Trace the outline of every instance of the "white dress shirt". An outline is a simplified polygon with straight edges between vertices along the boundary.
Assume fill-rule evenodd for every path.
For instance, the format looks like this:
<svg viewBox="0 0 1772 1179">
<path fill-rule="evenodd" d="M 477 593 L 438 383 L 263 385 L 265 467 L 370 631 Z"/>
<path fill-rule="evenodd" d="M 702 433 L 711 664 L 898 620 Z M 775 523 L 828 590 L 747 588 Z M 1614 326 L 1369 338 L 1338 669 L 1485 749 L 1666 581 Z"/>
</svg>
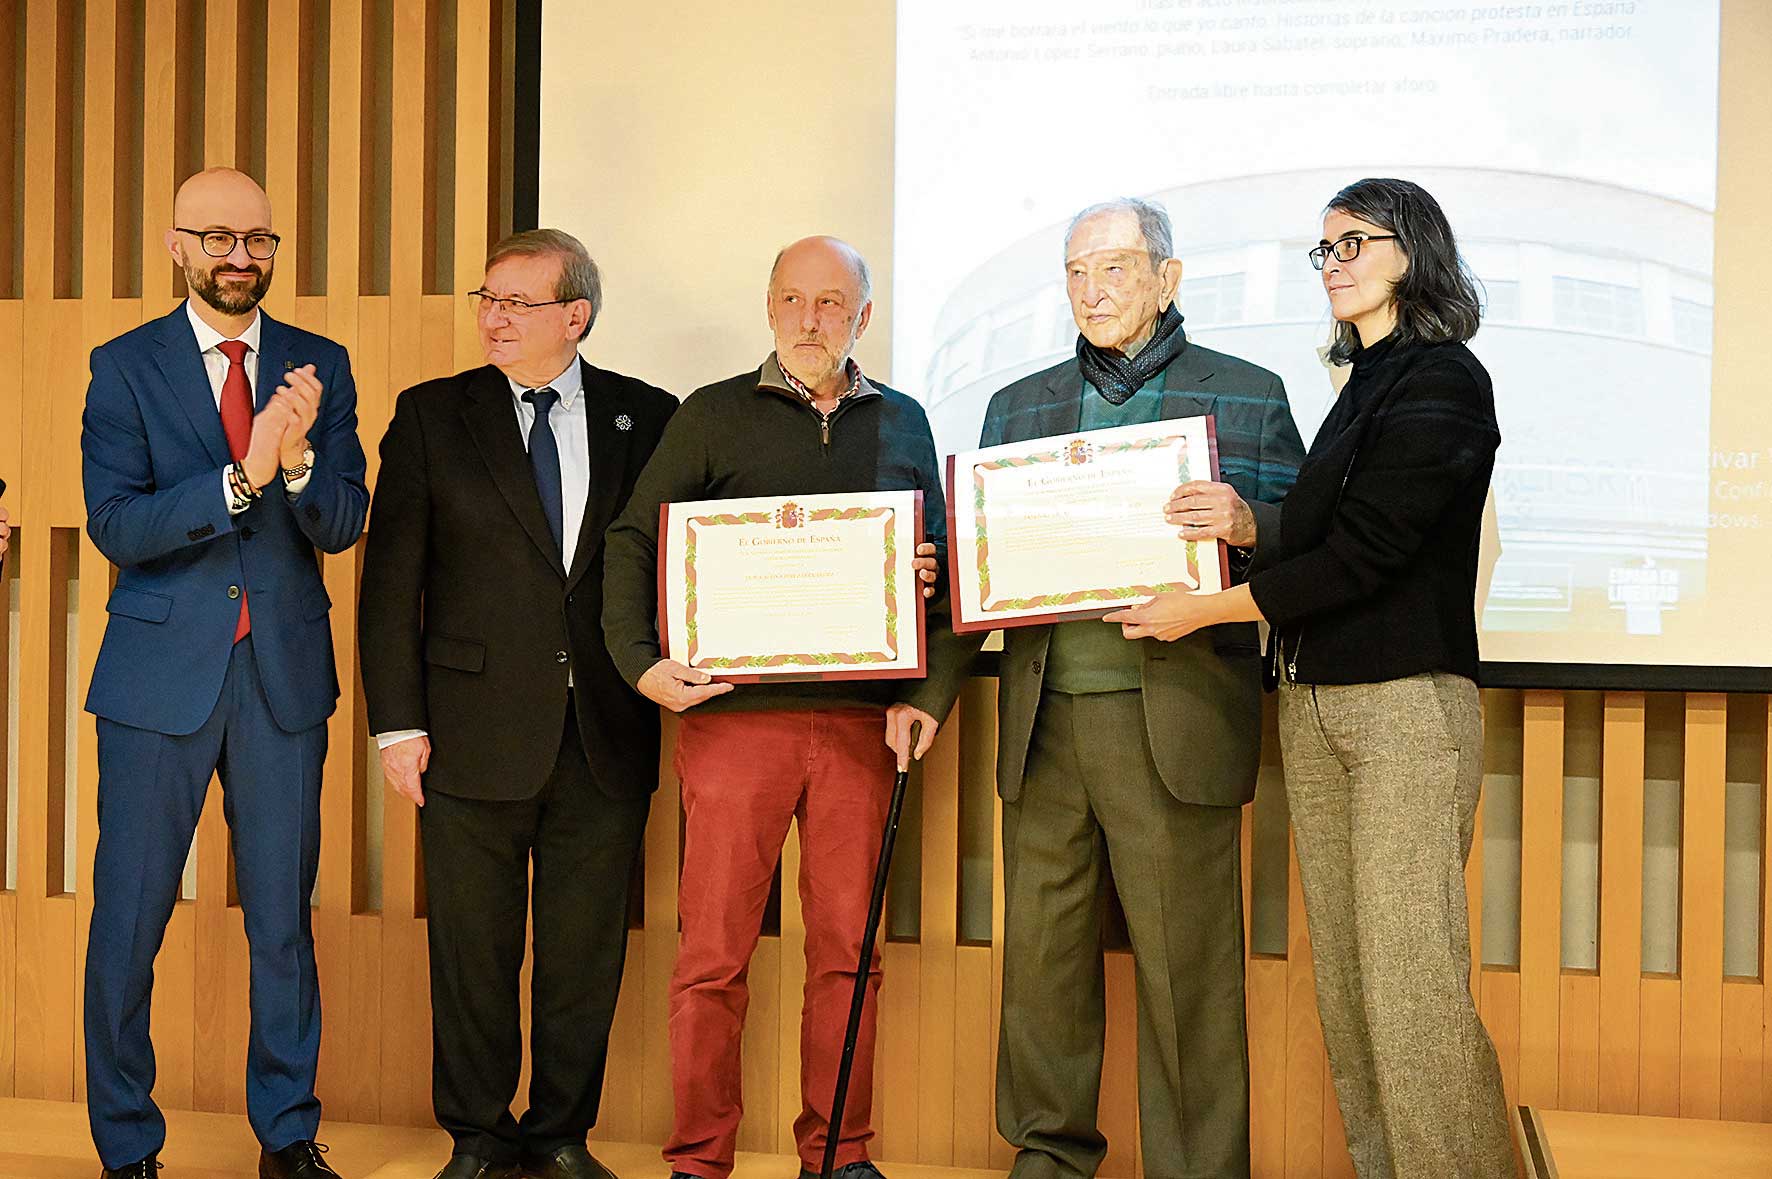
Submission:
<svg viewBox="0 0 1772 1179">
<path fill-rule="evenodd" d="M 228 339 L 200 318 L 187 298 L 186 311 L 192 325 L 218 413 L 221 406 L 222 392 L 230 362 L 218 345 Z M 252 321 L 237 338 L 247 344 L 248 350 L 243 363 L 252 402 L 256 407 L 257 375 L 262 319 L 255 309 Z M 224 501 L 231 516 L 244 513 L 246 506 L 236 510 L 227 471 L 222 473 Z M 298 495 L 306 488 L 312 472 L 288 483 L 285 490 L 290 495 Z"/>
<path fill-rule="evenodd" d="M 560 461 L 562 490 L 562 567 L 571 568 L 584 518 L 590 483 L 590 462 L 588 436 L 588 407 L 583 393 L 582 372 L 577 354 L 559 376 L 534 388 L 551 387 L 560 397 L 550 411 L 549 424 L 555 438 Z M 533 404 L 523 400 L 523 394 L 532 389 L 507 376 L 522 441 L 526 449 L 535 414 Z M 376 734 L 378 749 L 428 734 L 424 729 L 409 729 Z M 573 687 L 573 677 L 569 669 L 568 687 Z"/>
</svg>

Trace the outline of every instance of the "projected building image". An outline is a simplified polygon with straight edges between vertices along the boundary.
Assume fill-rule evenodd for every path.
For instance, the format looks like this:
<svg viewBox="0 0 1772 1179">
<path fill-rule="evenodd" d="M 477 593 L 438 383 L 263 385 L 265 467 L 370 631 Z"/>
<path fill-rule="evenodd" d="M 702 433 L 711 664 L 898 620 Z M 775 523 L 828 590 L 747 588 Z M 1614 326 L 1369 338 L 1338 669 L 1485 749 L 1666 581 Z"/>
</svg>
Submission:
<svg viewBox="0 0 1772 1179">
<path fill-rule="evenodd" d="M 1492 372 L 1504 437 L 1493 487 L 1500 542 L 1483 623 L 1490 633 L 1585 629 L 1645 635 L 1660 633 L 1667 612 L 1695 608 L 1703 597 L 1709 502 L 1712 215 L 1707 210 L 1651 194 L 1581 180 L 1488 169 L 1412 168 L 1375 164 L 1351 170 L 1288 172 L 1153 191 L 1170 211 L 1184 273 L 1179 299 L 1191 339 L 1269 367 L 1284 377 L 1302 435 L 1311 438 L 1334 396 L 1331 375 L 1317 358 L 1331 326 L 1320 278 L 1305 258 L 1318 236 L 1317 210 L 1324 199 L 1357 174 L 1394 174 L 1416 179 L 1441 199 L 1486 293 L 1485 325 L 1471 345 Z M 1004 384 L 1072 354 L 1077 334 L 1062 283 L 1062 222 L 1027 235 L 960 279 L 941 306 L 929 369 L 900 379 L 920 382 L 940 447 L 949 452 L 975 446 L 988 397 Z"/>
</svg>

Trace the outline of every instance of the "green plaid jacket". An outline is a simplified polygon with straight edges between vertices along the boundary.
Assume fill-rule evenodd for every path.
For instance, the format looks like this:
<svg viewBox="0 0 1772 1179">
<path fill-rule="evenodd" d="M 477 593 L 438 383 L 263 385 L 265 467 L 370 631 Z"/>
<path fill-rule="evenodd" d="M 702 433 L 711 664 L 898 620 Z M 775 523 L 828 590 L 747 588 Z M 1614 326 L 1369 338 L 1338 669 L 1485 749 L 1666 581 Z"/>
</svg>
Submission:
<svg viewBox="0 0 1772 1179">
<path fill-rule="evenodd" d="M 1207 805 L 1240 805 L 1252 798 L 1259 758 L 1261 717 L 1259 654 L 1254 623 L 1213 627 L 1172 643 L 1144 639 L 1143 706 L 1151 752 L 1171 792 L 1181 801 Z M 1258 537 L 1278 535 L 1279 504 L 1294 483 L 1304 450 L 1280 377 L 1264 368 L 1189 342 L 1164 372 L 1162 419 L 1209 415 L 1214 419 L 1221 479 L 1235 488 L 1257 517 Z M 980 447 L 1077 432 L 1080 421 L 1084 383 L 1077 361 L 1071 359 L 1016 381 L 992 396 L 981 432 Z M 1018 799 L 1042 683 L 1050 625 L 1006 629 L 999 690 L 998 788 L 1006 800 Z M 1233 580 L 1246 571 L 1233 560 Z"/>
</svg>

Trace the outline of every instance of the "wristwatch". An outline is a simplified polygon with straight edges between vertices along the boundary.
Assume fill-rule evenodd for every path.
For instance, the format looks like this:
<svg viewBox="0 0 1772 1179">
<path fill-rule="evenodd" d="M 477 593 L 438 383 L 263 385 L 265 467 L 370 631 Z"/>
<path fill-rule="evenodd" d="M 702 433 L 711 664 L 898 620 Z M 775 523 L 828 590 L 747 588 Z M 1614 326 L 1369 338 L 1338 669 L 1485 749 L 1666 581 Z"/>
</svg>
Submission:
<svg viewBox="0 0 1772 1179">
<path fill-rule="evenodd" d="M 286 484 L 295 482 L 311 472 L 315 459 L 314 451 L 310 446 L 304 450 L 300 464 L 292 468 L 286 467 L 282 469 L 282 475 Z"/>
</svg>

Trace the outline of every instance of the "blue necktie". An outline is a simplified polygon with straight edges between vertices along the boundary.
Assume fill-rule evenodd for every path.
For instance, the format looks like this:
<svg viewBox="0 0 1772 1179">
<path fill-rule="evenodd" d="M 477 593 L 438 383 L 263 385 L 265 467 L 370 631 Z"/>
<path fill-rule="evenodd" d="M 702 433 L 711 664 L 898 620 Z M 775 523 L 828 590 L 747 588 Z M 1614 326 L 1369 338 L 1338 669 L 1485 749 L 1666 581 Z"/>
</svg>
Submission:
<svg viewBox="0 0 1772 1179">
<path fill-rule="evenodd" d="M 558 551 L 563 553 L 563 499 L 561 465 L 556 439 L 549 421 L 550 410 L 559 401 L 559 394 L 550 387 L 524 392 L 523 400 L 531 404 L 535 412 L 528 439 L 528 454 L 541 504 Z"/>
</svg>

